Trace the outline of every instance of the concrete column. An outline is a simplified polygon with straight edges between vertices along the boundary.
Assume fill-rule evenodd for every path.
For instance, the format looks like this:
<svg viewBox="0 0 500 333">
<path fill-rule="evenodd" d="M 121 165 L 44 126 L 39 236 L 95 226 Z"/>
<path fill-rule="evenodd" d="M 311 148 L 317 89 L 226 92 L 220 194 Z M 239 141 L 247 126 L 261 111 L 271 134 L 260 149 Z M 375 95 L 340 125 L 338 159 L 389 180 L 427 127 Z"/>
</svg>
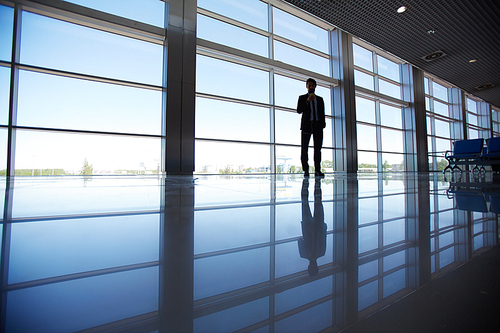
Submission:
<svg viewBox="0 0 500 333">
<path fill-rule="evenodd" d="M 166 104 L 165 131 L 166 139 L 165 143 L 166 153 L 164 157 L 164 169 L 167 174 L 192 174 L 194 170 L 194 138 L 195 116 L 195 84 L 196 62 L 196 24 L 197 0 L 168 0 L 167 5 L 167 36 L 165 52 L 167 58 L 166 87 L 165 106 Z"/>
</svg>

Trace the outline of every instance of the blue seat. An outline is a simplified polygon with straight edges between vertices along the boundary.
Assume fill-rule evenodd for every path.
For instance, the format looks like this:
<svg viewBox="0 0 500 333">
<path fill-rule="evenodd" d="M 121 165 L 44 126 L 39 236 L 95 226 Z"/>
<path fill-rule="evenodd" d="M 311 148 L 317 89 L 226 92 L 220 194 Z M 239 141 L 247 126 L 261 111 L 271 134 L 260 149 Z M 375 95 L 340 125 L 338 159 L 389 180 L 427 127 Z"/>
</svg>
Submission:
<svg viewBox="0 0 500 333">
<path fill-rule="evenodd" d="M 455 141 L 454 144 L 453 151 L 448 151 L 445 153 L 445 157 L 448 162 L 448 166 L 443 170 L 443 172 L 449 169 L 454 169 L 456 168 L 461 171 L 457 164 L 461 164 L 466 165 L 471 164 L 470 161 L 480 161 L 482 156 L 483 151 L 484 139 L 480 138 L 481 139 L 461 140 Z"/>
<path fill-rule="evenodd" d="M 496 158 L 500 158 L 500 137 L 495 137 L 487 140 L 487 147 L 485 153 L 483 154 L 483 158 L 487 159 Z"/>
<path fill-rule="evenodd" d="M 462 210 L 478 212 L 488 212 L 487 205 L 484 197 L 482 194 L 474 193 L 455 193 L 456 209 Z"/>
</svg>

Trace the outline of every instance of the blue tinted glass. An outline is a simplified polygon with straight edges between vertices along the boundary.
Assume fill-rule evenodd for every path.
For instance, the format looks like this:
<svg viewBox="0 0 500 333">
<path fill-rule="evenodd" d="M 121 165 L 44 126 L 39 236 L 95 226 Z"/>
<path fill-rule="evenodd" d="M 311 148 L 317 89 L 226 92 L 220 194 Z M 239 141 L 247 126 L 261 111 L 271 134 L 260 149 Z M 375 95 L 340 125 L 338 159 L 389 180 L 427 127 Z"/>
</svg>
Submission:
<svg viewBox="0 0 500 333">
<path fill-rule="evenodd" d="M 356 70 L 354 71 L 355 77 L 355 85 L 358 86 L 371 90 L 374 90 L 374 77 L 368 74 Z"/>
<path fill-rule="evenodd" d="M 385 272 L 401 265 L 404 265 L 406 262 L 406 251 L 402 251 L 386 256 L 383 260 L 383 268 L 384 272 Z"/>
<path fill-rule="evenodd" d="M 406 287 L 406 269 L 401 269 L 384 277 L 383 280 L 383 296 L 384 298 Z"/>
<path fill-rule="evenodd" d="M 361 282 L 368 279 L 378 275 L 378 260 L 375 260 L 368 263 L 359 266 L 358 269 L 358 282 Z"/>
<path fill-rule="evenodd" d="M 274 7 L 273 8 L 273 33 L 275 34 L 326 53 L 328 53 L 328 31 L 323 29 L 308 22 Z"/>
<path fill-rule="evenodd" d="M 360 225 L 372 222 L 378 221 L 378 198 L 368 198 L 364 199 L 360 199 L 358 205 L 358 217 L 359 221 L 358 224 Z"/>
<path fill-rule="evenodd" d="M 31 288 L 9 291 L 7 296 L 6 315 L 6 332 L 73 332 L 87 329 L 97 326 L 158 310 L 159 276 L 158 267 L 147 268 L 74 280 L 58 283 L 49 284 Z M 75 320 L 79 318 L 85 320 Z"/>
<path fill-rule="evenodd" d="M 53 19 L 24 11 L 22 17 L 21 62 L 25 64 L 118 79 L 151 84 L 161 86 L 162 80 L 163 47 L 158 45 L 101 31 Z"/>
<path fill-rule="evenodd" d="M 268 38 L 266 37 L 215 19 L 210 18 L 206 16 L 198 14 L 197 27 L 197 37 L 203 39 L 252 53 L 265 57 L 268 57 Z"/>
<path fill-rule="evenodd" d="M 193 332 L 233 332 L 269 318 L 269 298 L 267 297 L 253 301 L 218 312 L 203 317 L 197 318 L 193 321 Z"/>
<path fill-rule="evenodd" d="M 274 40 L 274 59 L 294 66 L 315 72 L 319 73 L 326 76 L 329 76 L 329 59 L 321 57 L 317 55 L 300 49 Z"/>
<path fill-rule="evenodd" d="M 332 317 L 333 311 L 332 301 L 327 301 L 316 306 L 312 307 L 279 321 L 274 324 L 275 332 L 320 332 L 332 326 Z"/>
<path fill-rule="evenodd" d="M 401 90 L 400 86 L 391 83 L 381 79 L 379 79 L 379 92 L 386 95 L 399 99 L 401 98 Z"/>
<path fill-rule="evenodd" d="M 270 142 L 269 108 L 260 107 L 243 104 L 222 101 L 203 98 L 196 98 L 196 105 L 195 134 L 196 138 L 205 138 L 235 140 L 262 142 Z"/>
<path fill-rule="evenodd" d="M 223 0 L 198 0 L 197 3 L 198 7 L 203 8 L 224 16 L 231 18 L 267 31 L 268 23 L 267 4 L 258 0 L 241 0 L 237 1 Z"/>
<path fill-rule="evenodd" d="M 157 91 L 102 83 L 56 76 L 20 70 L 19 75 L 19 95 L 17 119 L 17 125 L 38 127 L 130 133 L 161 135 L 161 104 L 162 98 L 161 91 Z"/>
<path fill-rule="evenodd" d="M 137 21 L 161 27 L 164 27 L 165 1 L 155 0 L 142 0 L 139 2 L 135 0 L 108 0 L 104 1 L 100 0 L 64 0 L 66 1 L 101 11 L 131 19 Z"/>
<path fill-rule="evenodd" d="M 365 69 L 371 71 L 373 71 L 373 59 L 372 52 L 357 45 L 358 44 L 353 44 L 353 49 L 354 65 Z"/>
<path fill-rule="evenodd" d="M 263 207 L 237 208 L 218 210 L 204 210 L 195 212 L 194 239 L 194 250 L 195 254 L 213 251 L 223 250 L 251 245 L 258 243 L 264 243 L 269 242 L 270 218 L 270 210 L 269 206 L 261 206 Z M 237 222 L 233 217 L 239 216 Z"/>
<path fill-rule="evenodd" d="M 359 311 L 377 302 L 378 302 L 378 281 L 374 281 L 358 288 L 358 310 Z"/>
<path fill-rule="evenodd" d="M 328 276 L 328 277 L 305 284 L 282 292 L 275 295 L 275 313 L 278 315 L 321 298 L 330 295 L 332 292 L 332 276 Z"/>
<path fill-rule="evenodd" d="M 13 24 L 13 18 L 14 8 L 0 5 L 0 60 L 9 61 L 11 60 L 12 52 Z"/>
<path fill-rule="evenodd" d="M 398 242 L 405 240 L 406 232 L 405 223 L 403 218 L 402 220 L 398 220 L 390 222 L 383 223 L 383 245 L 386 246 Z M 395 201 L 394 205 L 398 204 Z"/>
<path fill-rule="evenodd" d="M 454 262 L 455 260 L 455 248 L 453 247 L 451 247 L 447 249 L 440 252 L 439 255 L 439 267 L 440 269 Z"/>
<path fill-rule="evenodd" d="M 377 55 L 378 65 L 378 74 L 388 78 L 397 82 L 400 82 L 400 79 L 399 64 L 398 64 L 387 59 L 379 55 Z"/>
<path fill-rule="evenodd" d="M 401 109 L 400 107 L 396 107 L 390 106 L 386 104 L 380 103 L 381 123 L 381 125 L 393 127 L 400 129 L 402 129 L 402 114 Z"/>
<path fill-rule="evenodd" d="M 265 103 L 269 103 L 269 73 L 265 71 L 259 70 L 245 66 L 204 56 L 197 55 L 196 86 L 196 91 L 199 92 L 228 97 Z"/>
<path fill-rule="evenodd" d="M 447 88 L 435 82 L 432 82 L 433 94 L 433 96 L 447 102 L 448 100 L 448 95 Z"/>
<path fill-rule="evenodd" d="M 7 125 L 8 121 L 9 114 L 10 92 L 10 79 L 11 73 L 10 68 L 6 67 L 0 67 L 0 124 Z"/>
<path fill-rule="evenodd" d="M 382 149 L 383 151 L 392 152 L 398 152 L 400 153 L 404 152 L 403 132 L 399 130 L 394 130 L 383 128 L 381 129 Z"/>
<path fill-rule="evenodd" d="M 355 100 L 356 104 L 356 120 L 359 121 L 367 122 L 371 123 L 375 123 L 375 101 L 370 100 L 356 96 Z"/>
<path fill-rule="evenodd" d="M 10 255 L 9 284 L 101 269 L 159 260 L 159 214 L 101 218 L 93 218 L 21 223 L 12 224 Z"/>
<path fill-rule="evenodd" d="M 261 248 L 194 260 L 194 299 L 196 300 L 256 284 L 269 280 L 269 247 Z"/>
<path fill-rule="evenodd" d="M 358 253 L 361 253 L 378 248 L 378 226 L 376 225 L 364 227 L 359 228 L 358 239 Z"/>
</svg>

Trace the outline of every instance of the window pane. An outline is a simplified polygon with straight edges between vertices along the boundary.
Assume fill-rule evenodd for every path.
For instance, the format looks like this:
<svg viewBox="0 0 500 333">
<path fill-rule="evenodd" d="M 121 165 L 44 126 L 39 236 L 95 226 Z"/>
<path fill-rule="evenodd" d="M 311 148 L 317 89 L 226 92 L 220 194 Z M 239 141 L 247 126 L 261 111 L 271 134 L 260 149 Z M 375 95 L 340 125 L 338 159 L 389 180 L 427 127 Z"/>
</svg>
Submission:
<svg viewBox="0 0 500 333">
<path fill-rule="evenodd" d="M 448 150 L 451 150 L 451 141 L 449 140 L 444 139 L 436 138 L 436 152 L 444 153 Z"/>
<path fill-rule="evenodd" d="M 294 144 L 299 145 L 301 144 L 301 138 L 300 123 L 301 115 L 295 113 L 276 110 L 275 119 L 275 139 L 276 143 Z"/>
<path fill-rule="evenodd" d="M 357 124 L 357 142 L 358 150 L 372 150 L 376 151 L 377 150 L 376 139 L 376 128 L 373 126 L 369 126 L 365 125 Z"/>
<path fill-rule="evenodd" d="M 477 111 L 476 109 L 477 103 L 473 100 L 469 98 L 467 98 L 467 110 L 473 113 L 477 113 Z"/>
<path fill-rule="evenodd" d="M 145 83 L 161 86 L 162 78 L 163 46 L 137 40 L 57 20 L 23 11 L 22 18 L 21 61 L 26 64 L 105 77 Z"/>
<path fill-rule="evenodd" d="M 448 102 L 448 97 L 447 88 L 435 82 L 432 82 L 433 90 L 433 96 L 442 100 Z"/>
<path fill-rule="evenodd" d="M 218 20 L 210 18 L 206 16 L 197 14 L 197 37 L 215 42 L 224 45 L 259 55 L 264 57 L 268 57 L 268 38 L 266 37 Z"/>
<path fill-rule="evenodd" d="M 473 129 L 469 128 L 468 131 L 469 136 L 468 139 L 475 139 L 479 138 L 479 134 L 478 130 Z"/>
<path fill-rule="evenodd" d="M 197 0 L 197 6 L 225 16 L 259 28 L 268 31 L 268 25 L 267 4 L 257 0 L 241 0 L 237 1 L 217 0 Z"/>
<path fill-rule="evenodd" d="M 399 152 L 403 152 L 403 132 L 401 131 L 391 130 L 382 128 L 381 130 L 382 140 L 382 151 Z"/>
<path fill-rule="evenodd" d="M 401 90 L 400 86 L 393 84 L 383 80 L 379 79 L 379 92 L 386 95 L 396 98 L 400 99 L 401 97 Z"/>
<path fill-rule="evenodd" d="M 425 109 L 428 111 L 432 110 L 430 108 L 430 98 L 426 97 L 425 98 Z"/>
<path fill-rule="evenodd" d="M 196 98 L 196 114 L 195 123 L 196 138 L 204 138 L 234 140 L 270 142 L 269 108 L 265 108 L 248 105 L 201 98 Z"/>
<path fill-rule="evenodd" d="M 360 172 L 377 172 L 377 153 L 365 152 L 358 151 L 358 168 Z"/>
<path fill-rule="evenodd" d="M 108 0 L 104 1 L 100 0 L 65 0 L 65 1 L 77 4 L 94 9 L 133 20 L 161 27 L 164 27 L 165 2 L 156 0 L 142 0 L 139 2 L 135 0 Z"/>
<path fill-rule="evenodd" d="M 428 96 L 429 92 L 429 80 L 428 78 L 424 78 L 424 86 L 425 94 L 427 94 Z"/>
<path fill-rule="evenodd" d="M 146 173 L 157 174 L 159 167 L 161 154 L 161 144 L 160 139 L 143 138 L 119 136 L 74 134 L 18 130 L 16 136 L 16 175 L 67 174 L 81 174 L 86 159 L 93 168 L 93 174 L 105 174 L 109 173 L 130 174 Z"/>
<path fill-rule="evenodd" d="M 364 73 L 359 71 L 355 70 L 355 85 L 371 90 L 374 90 L 374 80 L 373 76 Z"/>
<path fill-rule="evenodd" d="M 357 121 L 362 121 L 371 123 L 375 123 L 375 101 L 370 100 L 356 96 L 355 100 L 356 106 L 356 117 Z"/>
<path fill-rule="evenodd" d="M 382 167 L 383 171 L 391 171 L 395 172 L 404 171 L 404 155 L 402 154 L 397 154 L 383 153 L 382 156 L 383 165 Z M 388 217 L 383 217 L 386 218 Z"/>
<path fill-rule="evenodd" d="M 449 117 L 449 114 L 448 105 L 447 105 L 436 100 L 434 100 L 434 112 L 438 114 L 440 114 L 444 116 Z"/>
<path fill-rule="evenodd" d="M 405 226 L 404 219 L 400 220 L 389 222 L 383 223 L 383 245 L 385 246 L 405 240 L 405 233 L 406 229 Z M 403 207 L 401 212 L 404 216 L 404 196 L 391 196 L 384 198 L 384 202 L 392 201 L 392 204 L 387 205 L 393 208 L 397 207 Z M 384 207 L 384 214 L 385 212 L 385 204 Z M 401 197 L 403 200 L 399 200 Z M 401 205 L 397 205 L 396 202 Z M 395 202 L 392 200 L 396 199 Z"/>
<path fill-rule="evenodd" d="M 7 157 L 7 134 L 8 134 L 6 129 L 1 128 L 0 131 L 0 175 L 6 175 Z M 3 207 L 2 210 L 3 212 Z"/>
<path fill-rule="evenodd" d="M 19 75 L 19 95 L 17 124 L 23 126 L 84 130 L 161 135 L 161 106 L 162 98 L 161 91 L 156 91 L 75 79 L 20 70 Z"/>
<path fill-rule="evenodd" d="M 353 49 L 354 65 L 365 69 L 371 71 L 373 71 L 373 61 L 372 52 L 357 45 L 358 44 L 353 44 Z"/>
<path fill-rule="evenodd" d="M 373 225 L 371 226 L 363 227 L 359 228 L 358 241 L 358 253 L 361 253 L 378 248 L 378 225 Z"/>
<path fill-rule="evenodd" d="M 197 173 L 214 173 L 218 174 L 249 173 L 255 172 L 262 173 L 270 173 L 270 147 L 268 145 L 233 143 L 217 142 L 213 142 L 197 140 L 195 143 L 195 160 L 196 162 L 195 169 Z"/>
<path fill-rule="evenodd" d="M 478 124 L 478 117 L 476 115 L 469 113 L 467 113 L 468 124 L 475 125 L 477 126 Z"/>
<path fill-rule="evenodd" d="M 284 37 L 288 39 L 310 47 L 328 54 L 328 32 L 325 30 L 308 22 L 274 7 L 273 8 L 273 30 L 274 34 Z"/>
<path fill-rule="evenodd" d="M 294 79 L 279 75 L 274 75 L 275 81 L 275 105 L 277 105 L 291 108 L 296 109 L 297 107 L 298 96 L 305 94 L 307 91 L 306 87 L 305 82 L 300 80 Z"/>
<path fill-rule="evenodd" d="M 450 124 L 447 122 L 436 119 L 435 120 L 435 135 L 447 138 L 451 137 L 450 136 Z"/>
<path fill-rule="evenodd" d="M 286 146 L 276 146 L 276 155 L 277 173 L 301 173 L 303 172 L 301 163 L 300 159 L 301 149 L 300 147 Z M 309 148 L 308 152 L 308 156 L 311 157 L 313 156 L 313 149 Z M 323 160 L 326 157 L 322 156 Z M 325 150 L 323 148 L 322 152 Z"/>
<path fill-rule="evenodd" d="M 10 68 L 0 66 L 0 124 L 4 125 L 8 125 L 9 112 L 10 90 L 10 77 L 11 73 Z"/>
<path fill-rule="evenodd" d="M 328 59 L 319 56 L 289 45 L 276 41 L 274 41 L 274 59 L 294 66 L 329 76 L 329 63 Z"/>
<path fill-rule="evenodd" d="M 159 214 L 154 214 L 140 216 L 104 217 L 50 221 L 39 223 L 16 223 L 12 228 L 9 269 L 9 283 L 16 283 L 94 270 L 103 269 L 158 260 L 159 236 Z"/>
<path fill-rule="evenodd" d="M 13 24 L 13 15 L 14 11 L 12 7 L 8 7 L 6 6 L 0 5 L 0 60 L 11 61 L 12 51 Z"/>
<path fill-rule="evenodd" d="M 380 103 L 381 123 L 381 125 L 393 127 L 400 129 L 402 129 L 402 115 L 401 108 L 390 106 L 386 104 Z"/>
<path fill-rule="evenodd" d="M 204 56 L 198 55 L 197 60 L 196 91 L 198 92 L 260 102 L 265 103 L 269 103 L 269 73 L 264 71 Z"/>
<path fill-rule="evenodd" d="M 400 82 L 400 79 L 399 64 L 393 62 L 379 55 L 377 55 L 378 65 L 378 74 L 388 78 L 397 82 Z"/>
</svg>

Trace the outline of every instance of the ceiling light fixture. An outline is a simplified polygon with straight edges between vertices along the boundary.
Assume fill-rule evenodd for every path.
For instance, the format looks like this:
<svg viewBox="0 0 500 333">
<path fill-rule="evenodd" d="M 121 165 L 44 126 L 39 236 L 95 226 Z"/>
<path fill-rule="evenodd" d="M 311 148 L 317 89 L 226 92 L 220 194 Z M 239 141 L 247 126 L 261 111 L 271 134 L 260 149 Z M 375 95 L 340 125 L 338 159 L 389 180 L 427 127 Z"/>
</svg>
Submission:
<svg viewBox="0 0 500 333">
<path fill-rule="evenodd" d="M 428 30 L 427 33 L 430 34 L 434 34 L 435 32 L 435 30 L 431 29 L 432 30 Z"/>
<path fill-rule="evenodd" d="M 399 13 L 404 13 L 402 12 L 406 11 L 407 8 L 404 6 L 402 6 L 398 8 L 397 11 Z"/>
<path fill-rule="evenodd" d="M 477 59 L 472 59 L 468 61 L 471 63 L 473 63 L 477 61 Z"/>
</svg>

